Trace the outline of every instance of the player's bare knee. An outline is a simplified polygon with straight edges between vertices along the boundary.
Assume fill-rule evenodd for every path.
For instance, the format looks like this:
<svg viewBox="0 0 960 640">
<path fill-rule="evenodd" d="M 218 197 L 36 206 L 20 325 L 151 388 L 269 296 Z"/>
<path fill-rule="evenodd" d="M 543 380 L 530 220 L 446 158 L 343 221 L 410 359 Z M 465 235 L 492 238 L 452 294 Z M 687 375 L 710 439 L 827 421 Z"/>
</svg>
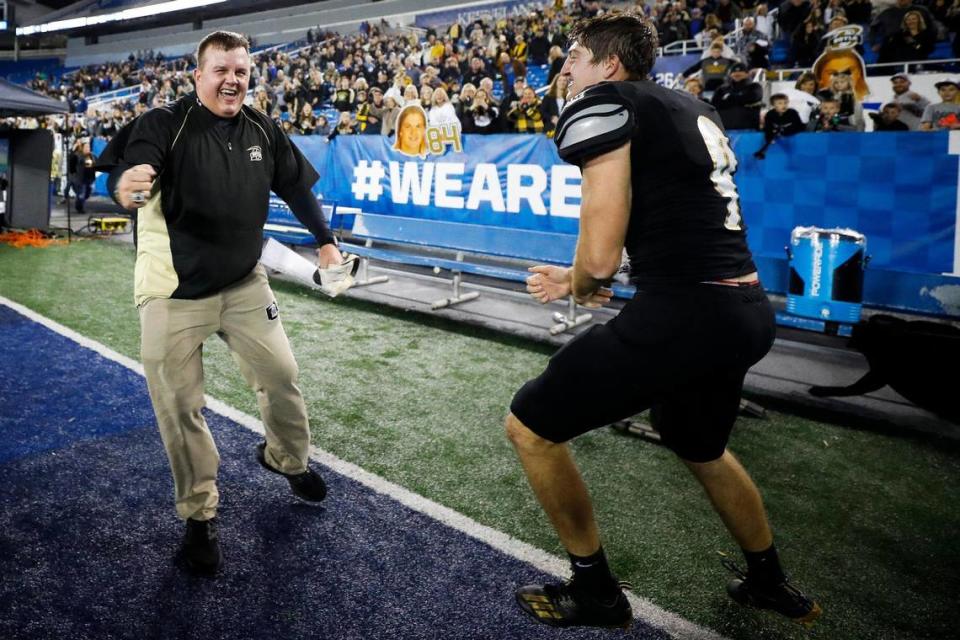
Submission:
<svg viewBox="0 0 960 640">
<path fill-rule="evenodd" d="M 505 420 L 505 428 L 507 436 L 510 441 L 517 450 L 535 452 L 536 450 L 545 448 L 555 444 L 538 435 L 531 430 L 525 425 L 513 414 L 509 413 Z"/>
<path fill-rule="evenodd" d="M 697 478 L 703 479 L 715 474 L 722 468 L 726 466 L 726 450 L 720 456 L 710 460 L 691 460 L 678 455 L 678 457 Z"/>
</svg>

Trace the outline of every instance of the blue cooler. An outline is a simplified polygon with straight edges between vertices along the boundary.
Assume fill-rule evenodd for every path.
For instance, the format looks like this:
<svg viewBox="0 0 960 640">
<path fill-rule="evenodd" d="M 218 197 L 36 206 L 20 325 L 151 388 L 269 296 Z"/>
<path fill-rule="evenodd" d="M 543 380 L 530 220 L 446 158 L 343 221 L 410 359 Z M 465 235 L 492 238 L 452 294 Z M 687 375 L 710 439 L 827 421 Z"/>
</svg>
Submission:
<svg viewBox="0 0 960 640">
<path fill-rule="evenodd" d="M 814 227 L 796 227 L 792 232 L 788 251 L 790 280 L 788 290 L 786 310 L 791 314 L 828 322 L 855 324 L 860 320 L 862 303 L 864 270 L 867 260 L 865 253 L 866 239 L 863 234 L 849 229 L 825 229 Z"/>
</svg>

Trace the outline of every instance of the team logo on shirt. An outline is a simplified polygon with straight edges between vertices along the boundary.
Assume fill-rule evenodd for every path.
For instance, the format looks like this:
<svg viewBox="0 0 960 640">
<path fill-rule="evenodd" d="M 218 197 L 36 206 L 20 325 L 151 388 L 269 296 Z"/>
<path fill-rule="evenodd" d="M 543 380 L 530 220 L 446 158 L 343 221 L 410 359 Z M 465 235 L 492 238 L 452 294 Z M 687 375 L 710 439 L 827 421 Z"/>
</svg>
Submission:
<svg viewBox="0 0 960 640">
<path fill-rule="evenodd" d="M 250 161 L 253 162 L 258 161 L 256 162 L 262 161 L 262 152 L 260 146 L 255 145 L 247 149 L 250 155 Z"/>
<path fill-rule="evenodd" d="M 276 320 L 279 316 L 279 312 L 277 303 L 274 300 L 266 309 L 266 314 L 269 320 Z"/>
</svg>

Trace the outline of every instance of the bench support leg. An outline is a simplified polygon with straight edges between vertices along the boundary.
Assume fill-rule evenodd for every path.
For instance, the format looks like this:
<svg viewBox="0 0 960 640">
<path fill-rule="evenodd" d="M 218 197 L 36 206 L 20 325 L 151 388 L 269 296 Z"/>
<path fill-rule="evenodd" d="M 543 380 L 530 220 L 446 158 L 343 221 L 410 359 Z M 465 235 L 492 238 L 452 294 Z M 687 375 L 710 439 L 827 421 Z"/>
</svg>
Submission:
<svg viewBox="0 0 960 640">
<path fill-rule="evenodd" d="M 361 258 L 360 266 L 353 287 L 366 286 L 386 282 L 389 280 L 389 276 L 376 276 L 372 278 L 368 277 L 368 272 L 369 258 Z"/>
<path fill-rule="evenodd" d="M 592 318 L 592 314 L 588 313 L 577 315 L 576 311 L 577 305 L 572 296 L 570 295 L 568 309 L 566 315 L 559 312 L 554 312 L 553 319 L 557 324 L 553 325 L 549 331 L 550 335 L 556 335 L 590 322 Z"/>
<path fill-rule="evenodd" d="M 461 294 L 461 275 L 458 273 L 453 273 L 453 297 L 436 301 L 432 305 L 432 309 L 436 310 L 453 306 L 479 297 L 479 292 L 473 292 Z"/>
</svg>

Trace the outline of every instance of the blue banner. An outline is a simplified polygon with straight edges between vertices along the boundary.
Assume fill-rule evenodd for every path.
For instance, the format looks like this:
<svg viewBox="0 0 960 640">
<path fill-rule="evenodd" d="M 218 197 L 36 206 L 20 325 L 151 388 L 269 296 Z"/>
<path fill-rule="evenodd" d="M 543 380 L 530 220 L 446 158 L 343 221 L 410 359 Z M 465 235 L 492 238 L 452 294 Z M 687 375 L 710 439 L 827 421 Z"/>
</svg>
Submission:
<svg viewBox="0 0 960 640">
<path fill-rule="evenodd" d="M 328 143 L 311 138 L 297 138 L 296 142 L 323 176 L 316 189 L 327 200 L 377 213 L 564 233 L 577 233 L 580 198 L 580 173 L 577 168 L 560 161 L 553 141 L 541 135 L 462 135 L 462 148 L 458 152 L 451 144 L 443 153 L 412 157 L 394 149 L 391 140 L 383 136 L 341 136 Z"/>
<path fill-rule="evenodd" d="M 700 58 L 700 53 L 690 54 L 662 56 L 657 57 L 653 68 L 651 74 L 657 83 L 662 86 L 669 87 L 673 87 L 677 81 L 682 75 L 683 71 L 696 63 Z"/>
</svg>

